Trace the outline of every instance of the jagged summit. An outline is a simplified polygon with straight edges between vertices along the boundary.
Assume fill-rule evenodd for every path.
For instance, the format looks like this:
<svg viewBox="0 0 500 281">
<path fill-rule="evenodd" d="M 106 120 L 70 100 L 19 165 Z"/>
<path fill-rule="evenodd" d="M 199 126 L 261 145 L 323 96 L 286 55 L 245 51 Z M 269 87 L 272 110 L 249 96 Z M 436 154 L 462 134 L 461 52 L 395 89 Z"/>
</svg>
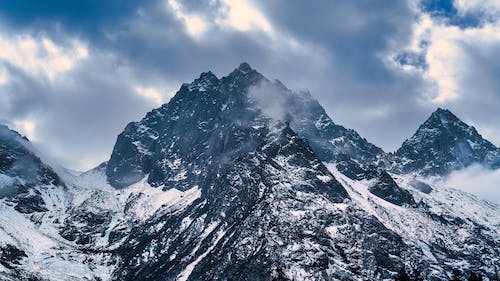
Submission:
<svg viewBox="0 0 500 281">
<path fill-rule="evenodd" d="M 481 136 L 473 126 L 470 126 L 462 121 L 450 111 L 446 109 L 438 108 L 418 129 L 413 136 L 404 142 L 402 146 L 395 153 L 399 171 L 404 173 L 409 172 L 415 172 L 424 175 L 443 175 L 455 170 L 461 169 L 475 163 L 483 164 L 488 167 L 495 168 L 499 167 L 500 159 L 500 154 L 498 148 Z"/>
<path fill-rule="evenodd" d="M 64 186 L 63 182 L 57 174 L 33 152 L 33 148 L 27 138 L 22 136 L 17 132 L 4 125 L 0 125 L 0 199 L 5 199 L 15 205 L 15 210 L 24 213 L 31 213 L 47 211 L 46 205 L 40 194 L 34 187 L 35 185 L 53 186 L 57 185 Z"/>
<path fill-rule="evenodd" d="M 211 72 L 212 71 L 209 71 L 201 73 L 199 78 L 194 81 L 195 82 L 199 82 L 206 81 L 215 84 L 219 82 L 219 80 L 216 75 Z"/>
<path fill-rule="evenodd" d="M 16 131 L 11 129 L 6 125 L 2 124 L 0 124 L 0 140 L 4 141 L 9 140 L 17 140 L 19 143 L 20 139 L 22 139 L 27 142 L 29 142 L 29 140 L 24 136 L 23 136 Z"/>
<path fill-rule="evenodd" d="M 204 72 L 190 84 L 184 84 L 168 104 L 154 110 L 139 122 L 130 123 L 118 139 L 109 162 L 107 172 L 109 182 L 116 187 L 123 187 L 138 181 L 149 174 L 148 182 L 154 185 L 167 184 L 178 171 L 175 166 L 162 164 L 165 159 L 187 157 L 187 163 L 192 163 L 198 157 L 214 158 L 219 149 L 228 150 L 231 138 L 236 137 L 239 143 L 245 141 L 242 135 L 247 135 L 249 146 L 255 140 L 253 134 L 261 133 L 263 128 L 270 130 L 269 121 L 289 122 L 291 128 L 308 140 L 312 148 L 321 161 L 338 162 L 342 171 L 354 167 L 360 169 L 380 157 L 384 153 L 381 149 L 368 142 L 354 131 L 335 124 L 326 113 L 322 106 L 309 94 L 295 93 L 279 82 L 272 82 L 247 64 L 243 63 L 228 75 L 218 79 L 212 72 Z M 221 141 L 224 145 L 220 149 L 215 142 L 216 134 L 230 134 Z M 234 132 L 228 132 L 233 127 L 243 131 L 241 136 L 233 136 Z"/>
<path fill-rule="evenodd" d="M 454 122 L 458 123 L 462 121 L 454 114 L 449 110 L 447 109 L 439 108 L 433 112 L 426 122 L 440 122 L 444 125 L 447 123 Z"/>
<path fill-rule="evenodd" d="M 192 83 L 188 84 L 183 84 L 183 86 L 188 87 L 189 91 L 193 91 L 196 90 L 200 92 L 204 92 L 218 86 L 220 82 L 216 75 L 211 72 L 212 71 L 208 71 L 200 74 L 199 78 L 195 79 Z"/>
<path fill-rule="evenodd" d="M 245 73 L 247 73 L 253 71 L 253 68 L 246 62 L 242 62 L 237 69 L 242 72 Z"/>
</svg>

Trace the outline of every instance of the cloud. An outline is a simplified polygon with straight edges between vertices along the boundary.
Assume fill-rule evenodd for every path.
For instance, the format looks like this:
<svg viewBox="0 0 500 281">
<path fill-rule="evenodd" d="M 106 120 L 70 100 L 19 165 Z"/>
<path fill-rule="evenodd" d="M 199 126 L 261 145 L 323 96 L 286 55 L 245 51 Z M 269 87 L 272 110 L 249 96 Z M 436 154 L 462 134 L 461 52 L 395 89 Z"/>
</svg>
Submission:
<svg viewBox="0 0 500 281">
<path fill-rule="evenodd" d="M 68 46 L 59 46 L 47 37 L 35 38 L 29 35 L 19 35 L 7 38 L 0 33 L 0 48 L 3 52 L 0 52 L 0 62 L 10 64 L 32 75 L 40 75 L 52 80 L 56 78 L 58 74 L 71 70 L 78 61 L 85 59 L 88 55 L 88 50 L 83 44 L 73 39 Z"/>
<path fill-rule="evenodd" d="M 165 100 L 164 95 L 160 90 L 152 87 L 146 87 L 148 88 L 142 87 L 135 87 L 135 91 L 144 97 L 153 100 L 157 107 L 163 104 Z"/>
<path fill-rule="evenodd" d="M 226 9 L 220 18 L 218 18 L 216 22 L 220 24 L 229 26 L 243 32 L 255 29 L 261 30 L 270 35 L 274 34 L 273 33 L 273 29 L 270 23 L 266 17 L 248 0 L 220 0 Z"/>
<path fill-rule="evenodd" d="M 500 27 L 498 23 L 489 23 L 477 28 L 460 29 L 460 27 L 447 25 L 433 20 L 428 16 L 423 15 L 419 25 L 416 29 L 420 33 L 415 35 L 417 41 L 424 41 L 429 42 L 424 47 L 420 47 L 425 53 L 425 60 L 428 67 L 423 74 L 429 79 L 436 82 L 438 87 L 438 91 L 436 96 L 431 99 L 435 104 L 442 104 L 460 98 L 468 90 L 461 83 L 465 76 L 470 75 L 468 60 L 470 55 L 468 46 L 484 48 L 492 44 L 500 43 L 500 32 L 498 31 Z M 412 47 L 417 52 L 419 48 Z M 423 29 L 427 32 L 419 31 Z"/>
<path fill-rule="evenodd" d="M 0 86 L 8 83 L 9 81 L 9 79 L 8 74 L 6 69 L 2 67 L 0 67 Z"/>
<path fill-rule="evenodd" d="M 200 35 L 207 30 L 207 24 L 201 16 L 194 14 L 189 14 L 183 11 L 183 9 L 179 3 L 175 0 L 168 0 L 167 2 L 174 12 L 176 16 L 184 22 L 186 26 L 187 32 L 192 36 L 196 37 Z"/>
<path fill-rule="evenodd" d="M 500 169 L 494 170 L 487 169 L 480 165 L 473 165 L 463 170 L 454 172 L 448 176 L 444 183 L 445 186 L 455 188 L 474 194 L 483 199 L 500 205 L 500 194 L 499 190 L 500 176 Z"/>
<path fill-rule="evenodd" d="M 287 97 L 285 92 L 276 85 L 268 81 L 263 80 L 256 85 L 251 87 L 248 91 L 248 95 L 250 102 L 256 104 L 257 108 L 261 109 L 262 114 L 267 117 L 277 121 L 286 121 L 287 109 Z"/>
<path fill-rule="evenodd" d="M 129 121 L 140 119 L 145 113 L 158 105 L 160 96 L 158 90 L 167 87 L 153 79 L 136 80 L 135 69 L 112 54 L 95 51 L 89 53 L 87 58 L 60 75 L 60 79 L 48 80 L 13 66 L 9 68 L 9 83 L 2 86 L 1 118 L 12 126 L 28 136 L 45 155 L 52 156 L 65 166 L 69 168 L 84 170 L 108 159 L 117 136 Z M 135 90 L 136 85 L 152 85 L 141 89 L 142 95 Z"/>
<path fill-rule="evenodd" d="M 36 123 L 32 120 L 18 120 L 14 121 L 14 129 L 20 133 L 25 136 L 30 140 L 33 141 L 37 141 L 38 139 L 36 133 Z"/>
</svg>

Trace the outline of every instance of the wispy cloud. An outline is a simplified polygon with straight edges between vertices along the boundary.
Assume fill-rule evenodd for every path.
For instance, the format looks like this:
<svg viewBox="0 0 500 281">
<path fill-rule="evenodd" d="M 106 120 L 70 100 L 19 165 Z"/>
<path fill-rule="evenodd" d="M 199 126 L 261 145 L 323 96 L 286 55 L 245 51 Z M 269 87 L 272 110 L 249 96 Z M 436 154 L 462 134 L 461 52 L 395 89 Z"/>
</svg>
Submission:
<svg viewBox="0 0 500 281">
<path fill-rule="evenodd" d="M 33 75 L 40 75 L 51 80 L 57 79 L 58 74 L 66 72 L 72 69 L 78 61 L 82 60 L 88 57 L 88 50 L 82 43 L 77 40 L 69 40 L 68 46 L 58 46 L 50 39 L 46 37 L 36 38 L 28 34 L 24 35 L 19 35 L 8 38 L 0 33 L 0 62 L 8 63 Z"/>
<path fill-rule="evenodd" d="M 500 205 L 500 169 L 495 170 L 491 170 L 479 165 L 473 165 L 463 170 L 454 172 L 448 176 L 444 184 L 446 186 L 456 188 L 476 195 L 481 198 Z"/>
</svg>

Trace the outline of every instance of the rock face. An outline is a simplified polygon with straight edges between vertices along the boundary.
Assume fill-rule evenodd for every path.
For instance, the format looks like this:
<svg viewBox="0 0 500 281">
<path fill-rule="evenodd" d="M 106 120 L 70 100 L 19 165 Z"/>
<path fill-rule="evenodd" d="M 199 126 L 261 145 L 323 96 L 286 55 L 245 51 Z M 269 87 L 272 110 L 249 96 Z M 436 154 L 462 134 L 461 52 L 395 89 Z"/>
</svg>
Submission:
<svg viewBox="0 0 500 281">
<path fill-rule="evenodd" d="M 15 210 L 25 214 L 47 211 L 44 200 L 40 197 L 40 192 L 34 187 L 42 185 L 46 186 L 53 185 L 62 185 L 60 178 L 50 167 L 41 161 L 39 157 L 35 155 L 33 148 L 27 139 L 3 125 L 0 125 L 0 198 L 6 198 L 6 200 L 15 204 Z"/>
<path fill-rule="evenodd" d="M 395 172 L 404 173 L 415 172 L 422 175 L 444 175 L 452 171 L 461 169 L 475 163 L 482 164 L 488 167 L 495 169 L 500 167 L 500 150 L 490 142 L 486 140 L 477 132 L 475 128 L 464 123 L 448 110 L 438 108 L 424 123 L 411 138 L 405 141 L 402 146 L 395 153 L 397 165 Z"/>
<path fill-rule="evenodd" d="M 135 228 L 122 249 L 121 260 L 126 261 L 115 274 L 116 280 L 162 280 L 166 279 L 193 280 L 269 280 L 280 271 L 312 280 L 347 277 L 351 269 L 359 270 L 358 274 L 367 276 L 363 265 L 380 268 L 380 276 L 389 276 L 391 270 L 401 264 L 400 258 L 388 259 L 358 255 L 348 255 L 331 247 L 338 243 L 347 244 L 349 240 L 356 240 L 382 257 L 385 250 L 400 257 L 406 247 L 399 237 L 387 229 L 375 219 L 350 203 L 347 193 L 317 158 L 305 141 L 297 136 L 286 124 L 277 135 L 272 135 L 254 150 L 225 161 L 231 161 L 231 165 L 215 167 L 203 184 L 201 197 L 182 213 L 161 213 L 145 227 Z M 338 236 L 327 228 L 344 228 L 346 235 Z M 349 224 L 354 220 L 365 230 L 357 229 Z"/>
<path fill-rule="evenodd" d="M 208 71 L 191 83 L 183 85 L 170 102 L 148 113 L 142 120 L 128 124 L 118 138 L 109 161 L 86 173 L 56 172 L 33 152 L 28 141 L 4 127 L 0 131 L 1 191 L 5 194 L 0 203 L 0 280 L 12 280 L 18 275 L 30 280 L 336 280 L 390 280 L 403 265 L 418 266 L 429 280 L 444 280 L 452 269 L 465 265 L 464 270 L 472 269 L 491 275 L 491 264 L 500 254 L 500 212 L 498 207 L 467 194 L 447 188 L 418 175 L 440 174 L 436 167 L 466 159 L 496 167 L 495 148 L 467 126 L 444 110 L 438 110 L 397 153 L 388 155 L 352 130 L 335 124 L 318 102 L 308 93 L 294 93 L 278 81 L 270 81 L 244 62 L 227 76 L 220 78 Z M 443 146 L 460 147 L 463 138 L 486 150 L 472 149 L 476 156 L 459 157 L 454 148 L 447 150 Z M 449 141 L 436 145 L 431 137 Z M 449 164 L 448 169 L 466 167 Z M 27 158 L 32 165 L 21 166 Z M 426 154 L 430 146 L 434 154 Z"/>
<path fill-rule="evenodd" d="M 410 192 L 407 191 L 398 186 L 398 185 L 394 180 L 386 171 L 382 171 L 378 176 L 374 184 L 370 186 L 369 191 L 373 194 L 389 202 L 399 206 L 403 206 L 405 204 L 411 206 L 415 206 L 416 204 L 413 197 Z"/>
</svg>

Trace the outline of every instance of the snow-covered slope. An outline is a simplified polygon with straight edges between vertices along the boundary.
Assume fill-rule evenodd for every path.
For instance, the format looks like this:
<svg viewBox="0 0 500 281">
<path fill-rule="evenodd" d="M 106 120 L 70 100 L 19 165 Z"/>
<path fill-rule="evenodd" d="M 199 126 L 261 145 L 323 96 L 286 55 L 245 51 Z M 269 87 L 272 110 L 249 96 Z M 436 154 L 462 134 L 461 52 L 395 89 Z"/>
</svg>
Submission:
<svg viewBox="0 0 500 281">
<path fill-rule="evenodd" d="M 0 191 L 10 191 L 0 196 L 0 280 L 110 280 L 117 261 L 113 253 L 115 245 L 110 237 L 110 233 L 120 231 L 127 232 L 135 223 L 147 221 L 159 208 L 183 209 L 201 195 L 197 188 L 182 192 L 174 189 L 165 192 L 142 181 L 121 190 L 116 189 L 107 184 L 104 165 L 83 174 L 60 170 L 59 176 L 41 159 L 30 150 L 30 144 L 16 133 L 4 127 L 3 136 L 8 135 L 1 143 L 3 161 Z M 7 166 L 9 159 L 13 159 L 12 164 Z"/>
<path fill-rule="evenodd" d="M 370 188 L 373 184 L 374 180 L 366 180 L 358 181 L 350 179 L 336 170 L 335 165 L 327 165 L 331 172 L 336 176 L 346 189 L 357 205 L 376 217 L 387 227 L 400 235 L 406 243 L 420 248 L 425 255 L 424 259 L 429 263 L 430 267 L 429 277 L 443 278 L 442 272 L 458 269 L 467 271 L 471 269 L 489 272 L 499 262 L 500 252 L 500 211 L 497 205 L 456 189 L 445 186 L 438 179 L 420 178 L 409 175 L 393 175 L 399 187 L 411 193 L 417 203 L 416 206 L 400 206 L 382 199 L 370 192 Z M 425 186 L 424 191 L 421 186 Z"/>
</svg>

